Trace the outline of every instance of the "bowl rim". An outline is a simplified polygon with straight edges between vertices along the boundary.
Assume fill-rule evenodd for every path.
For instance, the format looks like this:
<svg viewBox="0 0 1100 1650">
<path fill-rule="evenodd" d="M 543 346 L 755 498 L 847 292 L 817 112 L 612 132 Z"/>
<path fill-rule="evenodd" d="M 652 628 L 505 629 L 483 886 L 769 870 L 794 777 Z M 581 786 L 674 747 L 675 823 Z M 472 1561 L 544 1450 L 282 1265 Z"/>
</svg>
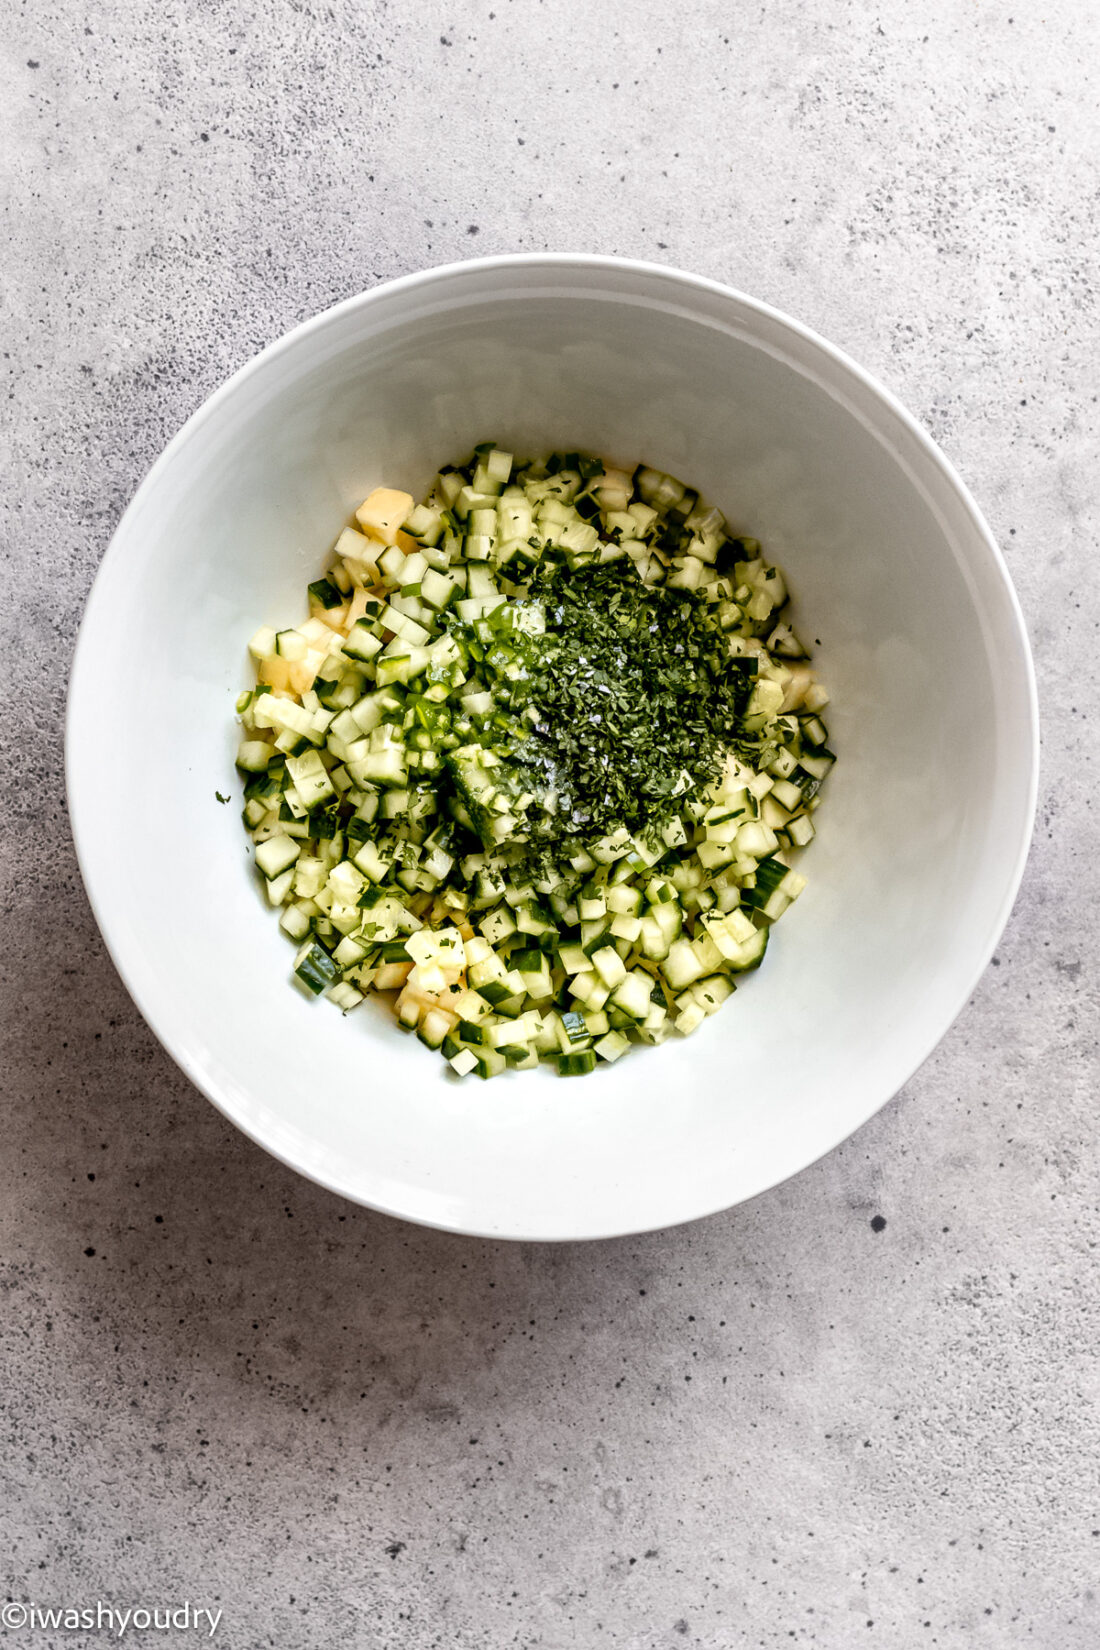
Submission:
<svg viewBox="0 0 1100 1650">
<path fill-rule="evenodd" d="M 821 1150 L 816 1149 L 747 1197 L 705 1208 L 670 1224 L 686 1224 L 756 1200 L 830 1154 L 888 1104 L 924 1065 L 966 1008 L 1003 934 L 1020 888 L 1033 837 L 1038 795 L 1040 722 L 1035 667 L 1023 612 L 1005 558 L 979 506 L 951 461 L 895 394 L 839 347 L 789 314 L 728 284 L 657 262 L 586 252 L 522 252 L 454 260 L 382 281 L 301 321 L 246 360 L 192 412 L 152 464 L 116 524 L 88 591 L 70 666 L 65 723 L 65 790 L 71 833 L 84 888 L 106 950 L 129 995 L 161 1046 L 192 1084 L 237 1128 L 283 1165 L 341 1197 L 388 1216 L 449 1233 L 501 1241 L 532 1242 L 600 1241 L 666 1227 L 612 1225 L 603 1231 L 568 1234 L 502 1232 L 483 1225 L 428 1219 L 354 1190 L 338 1176 L 307 1169 L 240 1117 L 170 1032 L 161 1029 L 148 1006 L 139 969 L 128 964 L 123 943 L 96 888 L 93 855 L 81 825 L 72 732 L 78 679 L 89 669 L 90 644 L 106 569 L 119 554 L 130 522 L 160 478 L 207 421 L 254 375 L 346 314 L 368 307 L 387 295 L 429 287 L 463 274 L 542 268 L 551 273 L 572 269 L 659 278 L 692 291 L 735 303 L 816 350 L 850 376 L 893 415 L 952 490 L 983 543 L 1006 596 L 1026 688 L 1028 761 L 1026 808 L 1016 856 L 999 905 L 957 1006 L 938 1022 L 904 1077 L 870 1114 Z"/>
</svg>

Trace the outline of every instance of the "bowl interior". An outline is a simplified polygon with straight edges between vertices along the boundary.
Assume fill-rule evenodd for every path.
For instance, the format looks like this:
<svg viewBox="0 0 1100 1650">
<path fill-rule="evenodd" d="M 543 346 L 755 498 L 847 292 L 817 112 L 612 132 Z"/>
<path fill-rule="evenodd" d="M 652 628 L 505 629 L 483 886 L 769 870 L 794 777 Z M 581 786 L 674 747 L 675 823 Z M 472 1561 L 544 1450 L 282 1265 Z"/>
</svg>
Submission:
<svg viewBox="0 0 1100 1650">
<path fill-rule="evenodd" d="M 419 1221 L 496 1235 L 563 1238 L 650 1229 L 732 1204 L 787 1176 L 845 1137 L 895 1091 L 939 1038 L 971 990 L 1009 911 L 1030 829 L 1035 741 L 1027 648 L 1007 577 L 977 515 L 933 450 L 889 400 L 822 344 L 752 302 L 665 272 L 601 261 L 498 260 L 395 284 L 301 328 L 225 386 L 168 449 L 126 515 L 94 588 L 74 670 L 69 731 L 70 795 L 81 860 L 98 918 L 137 1003 L 183 1067 L 234 1120 L 281 1158 L 351 1197 Z M 245 644 L 256 626 L 304 617 L 304 589 L 356 502 L 382 481 L 420 494 L 437 468 L 489 436 L 523 454 L 579 445 L 631 465 L 641 458 L 694 484 L 787 571 L 797 620 L 834 700 L 827 715 L 839 759 L 803 869 L 810 886 L 779 927 L 766 963 L 694 1037 L 632 1054 L 582 1082 L 561 1082 L 549 1070 L 462 1084 L 374 1003 L 345 1018 L 289 985 L 291 950 L 249 869 L 234 768 L 233 698 L 248 678 Z"/>
</svg>

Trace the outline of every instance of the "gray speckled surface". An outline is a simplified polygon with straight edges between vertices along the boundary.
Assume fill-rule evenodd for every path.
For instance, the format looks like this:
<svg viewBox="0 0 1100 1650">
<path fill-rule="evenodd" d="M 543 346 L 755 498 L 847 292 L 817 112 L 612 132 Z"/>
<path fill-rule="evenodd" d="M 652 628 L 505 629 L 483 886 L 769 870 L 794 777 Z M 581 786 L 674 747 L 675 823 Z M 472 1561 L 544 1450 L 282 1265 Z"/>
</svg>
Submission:
<svg viewBox="0 0 1100 1650">
<path fill-rule="evenodd" d="M 221 1608 L 224 1645 L 429 1650 L 888 1645 L 1093 1650 L 1100 1641 L 1096 1105 L 1098 828 L 1093 798 L 1097 688 L 1098 11 L 1075 0 L 1031 8 L 990 0 L 631 4 L 241 0 L 235 5 L 13 3 L 6 9 L 4 449 L 2 875 L 2 1595 L 46 1605 L 193 1601 Z M 540 248 L 600 250 L 667 260 L 742 286 L 813 324 L 881 376 L 928 425 L 970 482 L 1005 547 L 1037 647 L 1046 728 L 1040 823 L 1026 883 L 997 958 L 953 1032 L 895 1103 L 831 1158 L 752 1205 L 683 1230 L 589 1247 L 497 1247 L 399 1226 L 304 1184 L 234 1133 L 172 1067 L 118 985 L 85 905 L 64 820 L 60 739 L 67 663 L 86 591 L 120 509 L 166 438 L 234 366 L 301 318 L 383 277 L 473 253 Z M 11 1640 L 74 1646 L 108 1635 L 24 1630 Z"/>
</svg>

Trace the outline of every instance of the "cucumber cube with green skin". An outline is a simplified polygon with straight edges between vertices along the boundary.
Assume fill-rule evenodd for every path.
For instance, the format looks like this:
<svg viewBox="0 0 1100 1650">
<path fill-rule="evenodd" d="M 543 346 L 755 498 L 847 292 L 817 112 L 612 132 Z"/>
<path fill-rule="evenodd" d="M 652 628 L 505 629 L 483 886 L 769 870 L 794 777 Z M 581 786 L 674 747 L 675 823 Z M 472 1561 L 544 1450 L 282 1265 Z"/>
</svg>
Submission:
<svg viewBox="0 0 1100 1650">
<path fill-rule="evenodd" d="M 294 868 L 290 867 L 278 877 L 267 880 L 265 886 L 269 904 L 273 906 L 280 906 L 289 898 L 292 892 L 294 880 Z"/>
<path fill-rule="evenodd" d="M 276 650 L 277 634 L 271 626 L 264 626 L 255 633 L 248 645 L 250 655 L 256 663 L 275 656 Z"/>
<path fill-rule="evenodd" d="M 642 918 L 638 944 L 643 956 L 651 960 L 661 962 L 668 956 L 671 942 L 655 919 L 650 915 Z"/>
<path fill-rule="evenodd" d="M 547 935 L 556 936 L 557 928 L 553 920 L 532 901 L 521 903 L 515 910 L 515 916 L 518 928 L 521 933 L 536 937 Z"/>
<path fill-rule="evenodd" d="M 504 999 L 495 1005 L 496 1014 L 511 1021 L 518 1019 L 523 1012 L 526 999 L 526 992 L 521 992 Z"/>
<path fill-rule="evenodd" d="M 643 918 L 639 916 L 630 916 L 623 914 L 616 914 L 612 920 L 610 934 L 617 940 L 622 939 L 632 945 L 640 939 L 643 931 Z"/>
<path fill-rule="evenodd" d="M 628 1051 L 630 1046 L 629 1039 L 619 1031 L 611 1029 L 594 1044 L 594 1052 L 602 1059 L 610 1063 L 620 1058 Z"/>
<path fill-rule="evenodd" d="M 667 1010 L 662 1004 L 652 1003 L 645 1019 L 638 1028 L 641 1036 L 647 1041 L 654 1044 L 662 1042 L 671 1034 L 672 1026 Z"/>
<path fill-rule="evenodd" d="M 626 977 L 627 971 L 624 963 L 617 950 L 609 945 L 594 952 L 591 959 L 596 972 L 607 987 L 614 989 L 620 985 Z"/>
<path fill-rule="evenodd" d="M 315 855 L 302 855 L 295 864 L 295 894 L 300 899 L 313 899 L 324 887 L 327 880 L 328 869 L 324 860 Z"/>
<path fill-rule="evenodd" d="M 485 453 L 479 468 L 490 481 L 498 487 L 502 487 L 508 482 L 513 466 L 513 454 L 492 446 Z"/>
<path fill-rule="evenodd" d="M 325 609 L 330 609 L 341 605 L 344 600 L 343 594 L 338 587 L 328 579 L 321 579 L 308 585 L 308 597 L 312 603 Z"/>
<path fill-rule="evenodd" d="M 349 771 L 364 784 L 401 789 L 407 786 L 409 777 L 406 762 L 406 751 L 402 746 L 392 745 L 384 749 L 372 751 L 360 761 L 349 763 Z"/>
<path fill-rule="evenodd" d="M 722 968 L 724 960 L 723 955 L 709 934 L 705 929 L 697 934 L 693 942 L 693 948 L 702 966 L 704 975 Z"/>
<path fill-rule="evenodd" d="M 662 829 L 661 838 L 666 848 L 674 850 L 685 846 L 688 840 L 688 832 L 682 819 L 674 818 Z"/>
<path fill-rule="evenodd" d="M 338 863 L 329 874 L 327 886 L 335 901 L 343 905 L 357 906 L 365 887 L 364 874 L 351 862 L 346 860 Z"/>
<path fill-rule="evenodd" d="M 392 859 L 385 858 L 375 842 L 367 839 L 351 857 L 353 864 L 374 884 L 382 882 L 390 870 L 393 863 Z"/>
<path fill-rule="evenodd" d="M 691 989 L 694 998 L 707 1014 L 712 1014 L 726 1001 L 736 988 L 733 982 L 723 975 L 711 975 L 697 982 Z"/>
<path fill-rule="evenodd" d="M 552 1008 L 541 1015 L 541 1028 L 533 1040 L 533 1046 L 539 1055 L 555 1054 L 561 1051 L 561 1039 L 559 1035 L 560 1018 Z"/>
<path fill-rule="evenodd" d="M 625 883 L 608 888 L 606 895 L 606 907 L 612 914 L 630 917 L 636 917 L 641 915 L 643 903 L 643 895 L 640 889 Z"/>
<path fill-rule="evenodd" d="M 723 959 L 728 962 L 736 961 L 745 942 L 755 935 L 755 927 L 742 910 L 736 909 L 721 917 L 707 916 L 701 920 L 705 931 Z"/>
<path fill-rule="evenodd" d="M 792 901 L 797 898 L 806 887 L 806 878 L 794 870 L 788 870 L 778 889 L 787 899 Z"/>
<path fill-rule="evenodd" d="M 445 1013 L 437 1010 L 428 1010 L 421 1019 L 417 1029 L 417 1035 L 420 1041 L 433 1050 L 441 1048 L 448 1034 L 449 1018 Z"/>
<path fill-rule="evenodd" d="M 685 939 L 678 939 L 670 945 L 667 956 L 662 963 L 662 973 L 673 991 L 681 991 L 702 977 L 706 971 L 691 942 Z"/>
<path fill-rule="evenodd" d="M 684 1035 L 691 1035 L 706 1018 L 705 1009 L 693 1002 L 680 1012 L 675 1021 L 677 1029 Z"/>
<path fill-rule="evenodd" d="M 668 942 L 680 936 L 683 925 L 683 915 L 679 901 L 654 906 L 648 914 L 656 924 Z"/>
<path fill-rule="evenodd" d="M 493 777 L 493 770 L 484 766 L 479 753 L 469 747 L 446 753 L 445 764 L 477 834 L 488 844 L 492 843 L 495 817 L 491 809 L 492 800 L 497 794 L 498 783 Z"/>
<path fill-rule="evenodd" d="M 328 991 L 328 999 L 345 1014 L 364 1000 L 364 994 L 346 981 L 340 981 Z"/>
<path fill-rule="evenodd" d="M 486 1038 L 489 1046 L 500 1050 L 520 1044 L 525 1045 L 536 1036 L 542 1023 L 534 1013 L 524 1013 L 512 1020 L 504 1021 L 487 1029 Z"/>
<path fill-rule="evenodd" d="M 310 918 L 300 907 L 297 903 L 289 904 L 283 911 L 280 920 L 280 925 L 291 938 L 299 941 L 305 938 L 310 930 Z"/>
<path fill-rule="evenodd" d="M 503 1046 L 497 1051 L 507 1060 L 509 1066 L 518 1070 L 534 1069 L 539 1063 L 539 1057 L 536 1051 L 528 1044 L 511 1045 Z"/>
<path fill-rule="evenodd" d="M 756 869 L 753 887 L 744 890 L 742 896 L 742 904 L 750 908 L 766 909 L 771 896 L 784 884 L 788 874 L 788 869 L 778 858 L 771 857 L 761 860 Z"/>
<path fill-rule="evenodd" d="M 335 792 L 319 752 L 315 750 L 310 750 L 299 756 L 288 756 L 286 760 L 287 773 L 305 810 L 310 811 L 329 799 L 335 797 Z"/>
<path fill-rule="evenodd" d="M 544 1003 L 556 995 L 554 980 L 548 969 L 545 973 L 539 975 L 529 974 L 524 976 L 526 997 L 533 1003 Z"/>
<path fill-rule="evenodd" d="M 421 576 L 420 591 L 421 600 L 434 610 L 441 611 L 447 607 L 458 592 L 459 586 L 456 579 L 435 569 L 430 569 Z"/>
<path fill-rule="evenodd" d="M 638 968 L 628 973 L 611 995 L 611 1000 L 618 1009 L 640 1022 L 644 1020 L 649 1011 L 654 982 L 651 976 Z"/>
<path fill-rule="evenodd" d="M 606 915 L 590 920 L 582 920 L 580 924 L 581 946 L 589 957 L 608 943 L 611 932 L 612 919 Z"/>
<path fill-rule="evenodd" d="M 471 960 L 467 951 L 467 975 L 470 987 L 486 996 L 487 1000 L 495 1000 L 488 995 L 489 986 L 502 986 L 502 993 L 497 993 L 496 1000 L 500 1000 L 502 994 L 506 996 L 513 994 L 508 988 L 506 982 L 507 970 L 500 958 L 495 952 L 491 953 L 482 960 Z"/>
<path fill-rule="evenodd" d="M 498 977 L 483 978 L 484 969 L 480 966 L 469 971 L 469 978 L 474 989 L 490 1004 L 495 1007 L 505 1002 L 515 994 L 506 980 Z"/>
<path fill-rule="evenodd" d="M 739 828 L 736 840 L 736 848 L 738 855 L 762 859 L 774 853 L 778 845 L 776 837 L 769 827 L 758 821 L 750 821 Z"/>
<path fill-rule="evenodd" d="M 561 1020 L 565 1035 L 571 1045 L 587 1043 L 590 1036 L 589 1030 L 583 1014 L 579 1012 L 570 1010 L 561 1015 Z"/>
<path fill-rule="evenodd" d="M 766 926 L 757 930 L 752 938 L 742 946 L 737 957 L 727 965 L 732 972 L 749 972 L 759 967 L 767 947 L 770 931 Z"/>
<path fill-rule="evenodd" d="M 344 969 L 350 969 L 362 963 L 368 952 L 367 941 L 346 936 L 341 941 L 333 953 L 333 957 L 338 966 Z"/>
<path fill-rule="evenodd" d="M 244 740 L 239 746 L 236 758 L 236 766 L 244 771 L 257 774 L 266 772 L 269 761 L 276 755 L 274 746 L 265 741 L 253 740 Z"/>
<path fill-rule="evenodd" d="M 477 991 L 468 988 L 455 995 L 449 1005 L 453 1011 L 463 1019 L 478 1023 L 490 1016 L 491 1010 L 487 1000 Z"/>
<path fill-rule="evenodd" d="M 279 656 L 293 662 L 301 661 L 305 656 L 308 646 L 306 640 L 297 630 L 289 629 L 276 633 L 276 651 Z"/>
<path fill-rule="evenodd" d="M 787 778 L 777 778 L 770 795 L 778 803 L 783 807 L 792 812 L 798 809 L 802 803 L 802 793 L 798 786 L 791 783 Z M 793 772 L 793 759 L 791 759 Z"/>
<path fill-rule="evenodd" d="M 695 852 L 700 864 L 709 872 L 713 873 L 730 864 L 736 856 L 736 848 L 734 842 L 721 842 L 713 840 L 705 840 L 697 844 Z"/>
<path fill-rule="evenodd" d="M 298 858 L 301 852 L 301 844 L 287 835 L 280 834 L 271 837 L 257 846 L 255 853 L 256 863 L 267 878 L 271 880 L 283 874 Z"/>
<path fill-rule="evenodd" d="M 569 984 L 569 992 L 579 1002 L 592 1011 L 597 1011 L 603 1007 L 610 995 L 610 988 L 605 985 L 596 973 L 593 971 L 575 976 Z"/>
<path fill-rule="evenodd" d="M 437 544 L 443 533 L 443 522 L 441 512 L 422 505 L 416 505 L 406 518 L 402 530 L 429 548 Z"/>
<path fill-rule="evenodd" d="M 296 956 L 294 972 L 312 994 L 318 995 L 336 982 L 339 971 L 337 965 L 331 956 L 316 942 L 306 942 Z"/>
<path fill-rule="evenodd" d="M 356 621 L 342 645 L 343 651 L 348 657 L 366 662 L 372 660 L 382 649 L 382 641 L 375 631 L 374 622 L 361 617 Z"/>
</svg>

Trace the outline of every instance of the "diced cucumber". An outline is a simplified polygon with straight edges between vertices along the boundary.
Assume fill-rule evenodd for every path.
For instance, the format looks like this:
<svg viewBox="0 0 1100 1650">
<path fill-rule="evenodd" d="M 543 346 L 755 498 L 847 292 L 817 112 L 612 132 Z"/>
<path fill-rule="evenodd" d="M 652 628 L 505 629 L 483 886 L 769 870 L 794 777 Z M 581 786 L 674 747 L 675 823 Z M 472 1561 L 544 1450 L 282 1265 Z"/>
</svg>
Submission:
<svg viewBox="0 0 1100 1650">
<path fill-rule="evenodd" d="M 257 846 L 255 852 L 256 863 L 269 880 L 278 877 L 294 864 L 301 851 L 300 843 L 283 834 L 271 837 Z"/>
<path fill-rule="evenodd" d="M 629 1039 L 620 1032 L 614 1030 L 610 1030 L 594 1044 L 594 1052 L 601 1058 L 610 1063 L 615 1061 L 628 1051 L 630 1046 Z"/>
<path fill-rule="evenodd" d="M 730 962 L 729 966 L 735 972 L 747 972 L 759 967 L 767 947 L 770 930 L 765 927 L 756 931 L 753 937 L 742 946 L 736 959 Z"/>
<path fill-rule="evenodd" d="M 249 643 L 260 684 L 239 699 L 245 822 L 282 928 L 299 943 L 294 972 L 305 987 L 347 1011 L 368 991 L 403 988 L 399 1020 L 461 1073 L 488 1077 L 553 1056 L 568 1076 L 621 1057 L 633 1039 L 658 1044 L 675 1030 L 690 1034 L 731 995 L 735 976 L 760 965 L 772 925 L 801 893 L 805 880 L 781 855 L 812 840 L 820 786 L 835 761 L 820 713 L 828 702 L 789 623 L 775 621 L 787 598 L 785 582 L 753 539 L 731 539 L 723 515 L 675 477 L 642 464 L 631 475 L 571 450 L 530 465 L 484 441 L 465 465 L 441 472 L 423 504 L 394 489 L 375 489 L 356 513 L 368 536 L 347 527 L 337 541 L 334 567 L 308 587 L 309 618 L 278 630 L 263 626 Z M 565 838 L 568 816 L 555 817 L 556 783 L 525 767 L 540 720 L 538 669 L 563 620 L 546 593 L 568 568 L 575 578 L 591 575 L 641 581 L 682 612 L 704 613 L 728 661 L 741 711 L 733 757 L 713 777 L 676 769 L 661 778 L 664 811 Z M 602 735 L 589 736 L 583 696 L 575 703 L 588 748 L 599 753 Z M 568 845 L 544 855 L 548 821 Z"/>
<path fill-rule="evenodd" d="M 623 983 L 626 977 L 626 968 L 617 950 L 610 946 L 605 946 L 594 952 L 591 959 L 596 971 L 605 986 L 613 990 Z"/>
<path fill-rule="evenodd" d="M 265 741 L 245 740 L 239 745 L 236 760 L 236 766 L 245 772 L 258 773 L 266 772 L 269 763 L 276 754 L 274 746 Z"/>
<path fill-rule="evenodd" d="M 557 1065 L 558 1073 L 563 1076 L 571 1076 L 584 1075 L 595 1069 L 597 1062 L 597 1056 L 593 1049 L 559 1054 Z"/>
<path fill-rule="evenodd" d="M 294 973 L 313 995 L 318 995 L 334 983 L 339 971 L 332 957 L 316 941 L 306 941 L 295 956 Z"/>
<path fill-rule="evenodd" d="M 636 1021 L 642 1021 L 648 1012 L 654 983 L 652 977 L 640 969 L 633 969 L 612 992 L 611 1000 L 616 1007 Z"/>
<path fill-rule="evenodd" d="M 373 659 L 382 649 L 382 641 L 375 632 L 374 622 L 361 617 L 353 625 L 342 645 L 343 651 L 349 657 L 367 662 Z"/>
</svg>

